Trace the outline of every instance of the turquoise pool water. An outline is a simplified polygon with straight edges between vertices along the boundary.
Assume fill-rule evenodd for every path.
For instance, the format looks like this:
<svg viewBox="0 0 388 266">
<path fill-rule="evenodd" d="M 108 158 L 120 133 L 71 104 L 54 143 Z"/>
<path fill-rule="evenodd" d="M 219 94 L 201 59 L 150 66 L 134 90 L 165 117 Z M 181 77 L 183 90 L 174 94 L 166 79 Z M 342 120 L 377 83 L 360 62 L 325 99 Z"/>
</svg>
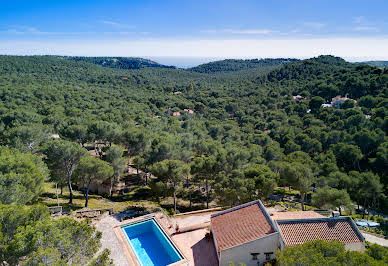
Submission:
<svg viewBox="0 0 388 266">
<path fill-rule="evenodd" d="M 182 255 L 178 251 L 164 233 L 154 219 L 151 219 L 144 221 L 122 227 L 130 244 L 142 266 L 165 266 L 179 261 L 183 259 Z"/>
</svg>

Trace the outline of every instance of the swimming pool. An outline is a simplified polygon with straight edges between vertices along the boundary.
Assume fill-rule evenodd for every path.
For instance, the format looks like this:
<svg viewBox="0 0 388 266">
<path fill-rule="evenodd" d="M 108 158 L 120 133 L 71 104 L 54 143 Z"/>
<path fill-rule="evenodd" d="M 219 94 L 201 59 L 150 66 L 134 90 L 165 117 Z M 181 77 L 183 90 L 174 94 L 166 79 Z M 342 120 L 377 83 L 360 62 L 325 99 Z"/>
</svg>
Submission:
<svg viewBox="0 0 388 266">
<path fill-rule="evenodd" d="M 135 253 L 138 260 L 142 266 L 165 266 L 179 261 L 183 259 L 183 257 L 170 240 L 161 229 L 154 219 L 149 219 L 144 221 L 124 226 L 122 228 L 130 245 Z"/>
</svg>

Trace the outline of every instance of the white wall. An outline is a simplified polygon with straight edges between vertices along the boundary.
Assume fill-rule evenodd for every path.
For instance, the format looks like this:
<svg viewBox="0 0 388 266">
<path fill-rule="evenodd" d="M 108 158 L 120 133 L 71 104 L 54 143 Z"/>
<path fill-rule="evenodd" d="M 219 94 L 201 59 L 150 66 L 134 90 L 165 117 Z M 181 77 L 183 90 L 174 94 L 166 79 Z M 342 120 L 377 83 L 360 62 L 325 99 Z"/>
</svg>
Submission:
<svg viewBox="0 0 388 266">
<path fill-rule="evenodd" d="M 279 242 L 279 234 L 277 232 L 262 238 L 240 245 L 221 251 L 219 263 L 220 263 L 220 266 L 227 266 L 229 262 L 233 262 L 237 266 L 241 263 L 245 263 L 248 266 L 257 266 L 259 261 L 261 266 L 266 258 L 264 253 L 269 252 L 273 252 L 273 255 L 271 255 L 271 259 L 275 258 L 276 252 L 278 248 Z M 261 253 L 257 256 L 258 260 L 253 260 L 251 253 Z"/>
<path fill-rule="evenodd" d="M 345 249 L 347 250 L 363 252 L 365 251 L 365 246 L 363 242 L 358 242 L 354 243 L 345 243 Z"/>
</svg>

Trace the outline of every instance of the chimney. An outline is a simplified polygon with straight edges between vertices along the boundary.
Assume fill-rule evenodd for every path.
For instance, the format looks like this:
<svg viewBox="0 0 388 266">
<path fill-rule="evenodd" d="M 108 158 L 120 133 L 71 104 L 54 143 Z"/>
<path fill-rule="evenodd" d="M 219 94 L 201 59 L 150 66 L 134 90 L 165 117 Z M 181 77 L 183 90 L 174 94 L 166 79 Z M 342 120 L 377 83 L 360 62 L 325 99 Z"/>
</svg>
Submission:
<svg viewBox="0 0 388 266">
<path fill-rule="evenodd" d="M 332 215 L 333 219 L 335 217 L 340 217 L 340 213 L 337 211 L 332 211 Z"/>
</svg>

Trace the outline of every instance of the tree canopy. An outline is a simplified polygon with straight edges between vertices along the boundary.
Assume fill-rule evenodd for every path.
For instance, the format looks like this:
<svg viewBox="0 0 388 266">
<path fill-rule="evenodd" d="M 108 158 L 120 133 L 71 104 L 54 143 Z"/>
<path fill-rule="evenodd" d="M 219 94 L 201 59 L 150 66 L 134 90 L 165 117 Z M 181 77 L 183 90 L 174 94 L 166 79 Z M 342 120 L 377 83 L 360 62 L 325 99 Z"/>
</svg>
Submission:
<svg viewBox="0 0 388 266">
<path fill-rule="evenodd" d="M 0 147 L 0 203 L 7 204 L 24 204 L 29 203 L 37 199 L 37 198 L 43 191 L 44 182 L 48 180 L 49 172 L 46 166 L 40 157 L 35 155 L 22 153 L 15 149 L 11 149 L 6 147 Z"/>
</svg>

